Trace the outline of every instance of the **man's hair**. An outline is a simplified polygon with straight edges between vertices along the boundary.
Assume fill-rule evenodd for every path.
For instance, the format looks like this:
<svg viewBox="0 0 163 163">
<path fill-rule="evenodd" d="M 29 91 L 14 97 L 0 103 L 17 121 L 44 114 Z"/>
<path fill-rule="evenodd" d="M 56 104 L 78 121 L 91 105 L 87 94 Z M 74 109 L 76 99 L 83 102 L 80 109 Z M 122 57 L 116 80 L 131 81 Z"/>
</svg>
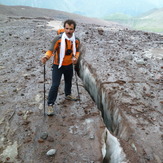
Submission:
<svg viewBox="0 0 163 163">
<path fill-rule="evenodd" d="M 73 24 L 74 26 L 74 30 L 76 27 L 76 22 L 73 20 L 69 19 L 65 21 L 64 24 L 64 29 L 67 23 L 69 25 Z"/>
</svg>

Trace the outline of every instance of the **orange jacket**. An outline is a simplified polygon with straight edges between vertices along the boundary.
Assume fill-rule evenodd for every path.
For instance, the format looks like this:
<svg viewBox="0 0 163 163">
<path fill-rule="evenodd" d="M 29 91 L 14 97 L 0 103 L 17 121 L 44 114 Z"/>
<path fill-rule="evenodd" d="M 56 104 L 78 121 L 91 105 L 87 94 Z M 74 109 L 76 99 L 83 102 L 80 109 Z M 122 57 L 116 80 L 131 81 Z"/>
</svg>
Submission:
<svg viewBox="0 0 163 163">
<path fill-rule="evenodd" d="M 54 64 L 59 65 L 59 56 L 60 52 L 61 36 L 63 35 L 59 35 L 57 36 L 56 36 L 52 42 L 51 46 L 47 52 L 46 51 L 45 57 L 48 59 L 50 59 L 51 55 L 52 57 L 54 53 Z M 72 64 L 72 52 L 68 55 L 66 55 L 66 51 L 69 49 L 73 50 L 73 43 L 69 40 L 65 40 L 66 42 L 65 55 L 63 59 L 62 65 L 64 65 L 64 66 Z M 75 57 L 78 59 L 80 53 L 79 50 L 80 41 L 77 37 L 76 39 L 76 52 Z"/>
</svg>

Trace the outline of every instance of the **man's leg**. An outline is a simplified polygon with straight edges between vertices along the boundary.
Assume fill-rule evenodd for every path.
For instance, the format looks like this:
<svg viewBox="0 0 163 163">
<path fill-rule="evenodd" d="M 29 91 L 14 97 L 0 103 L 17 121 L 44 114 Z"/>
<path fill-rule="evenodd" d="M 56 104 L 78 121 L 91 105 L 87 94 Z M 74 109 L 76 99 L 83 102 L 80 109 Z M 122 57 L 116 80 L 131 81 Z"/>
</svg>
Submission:
<svg viewBox="0 0 163 163">
<path fill-rule="evenodd" d="M 58 91 L 58 87 L 59 87 L 62 74 L 62 66 L 59 70 L 58 67 L 58 65 L 53 65 L 52 76 L 52 85 L 49 92 L 48 101 L 48 105 L 54 105 L 54 103 L 57 97 Z"/>
<path fill-rule="evenodd" d="M 64 72 L 62 73 L 64 73 L 65 87 L 64 92 L 65 90 L 65 92 L 66 97 L 67 95 L 71 95 L 72 80 L 73 74 L 73 65 L 67 65 L 69 66 L 64 66 Z"/>
</svg>

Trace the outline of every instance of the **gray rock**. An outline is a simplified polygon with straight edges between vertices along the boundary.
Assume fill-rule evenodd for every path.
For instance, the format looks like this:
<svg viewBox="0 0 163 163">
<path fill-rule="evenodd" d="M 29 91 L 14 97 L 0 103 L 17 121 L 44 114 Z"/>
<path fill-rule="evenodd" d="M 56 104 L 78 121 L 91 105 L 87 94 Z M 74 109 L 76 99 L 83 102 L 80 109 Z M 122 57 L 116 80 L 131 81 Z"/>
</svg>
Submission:
<svg viewBox="0 0 163 163">
<path fill-rule="evenodd" d="M 92 132 L 89 137 L 91 139 L 95 139 L 95 136 Z"/>
<path fill-rule="evenodd" d="M 140 59 L 141 60 L 136 60 L 136 63 L 140 65 L 145 65 L 145 61 Z"/>
<path fill-rule="evenodd" d="M 47 139 L 48 135 L 49 134 L 45 132 L 43 133 L 42 134 L 40 137 L 41 138 L 44 140 Z"/>
<path fill-rule="evenodd" d="M 54 142 L 54 138 L 50 136 L 48 136 L 47 141 L 52 142 Z"/>
<path fill-rule="evenodd" d="M 133 56 L 131 55 L 129 55 L 124 58 L 127 60 L 133 60 Z"/>
</svg>

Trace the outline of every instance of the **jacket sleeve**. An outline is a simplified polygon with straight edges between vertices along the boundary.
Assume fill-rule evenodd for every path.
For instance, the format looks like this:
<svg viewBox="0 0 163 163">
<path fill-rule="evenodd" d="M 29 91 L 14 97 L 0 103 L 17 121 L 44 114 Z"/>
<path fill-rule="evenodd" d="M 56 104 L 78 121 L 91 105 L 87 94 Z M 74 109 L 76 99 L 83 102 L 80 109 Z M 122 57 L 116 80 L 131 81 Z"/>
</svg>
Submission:
<svg viewBox="0 0 163 163">
<path fill-rule="evenodd" d="M 45 57 L 48 59 L 50 59 L 51 55 L 52 57 L 55 50 L 56 50 L 57 46 L 56 44 L 60 37 L 61 36 L 56 36 L 53 40 L 50 46 L 48 51 L 45 53 Z"/>
</svg>

